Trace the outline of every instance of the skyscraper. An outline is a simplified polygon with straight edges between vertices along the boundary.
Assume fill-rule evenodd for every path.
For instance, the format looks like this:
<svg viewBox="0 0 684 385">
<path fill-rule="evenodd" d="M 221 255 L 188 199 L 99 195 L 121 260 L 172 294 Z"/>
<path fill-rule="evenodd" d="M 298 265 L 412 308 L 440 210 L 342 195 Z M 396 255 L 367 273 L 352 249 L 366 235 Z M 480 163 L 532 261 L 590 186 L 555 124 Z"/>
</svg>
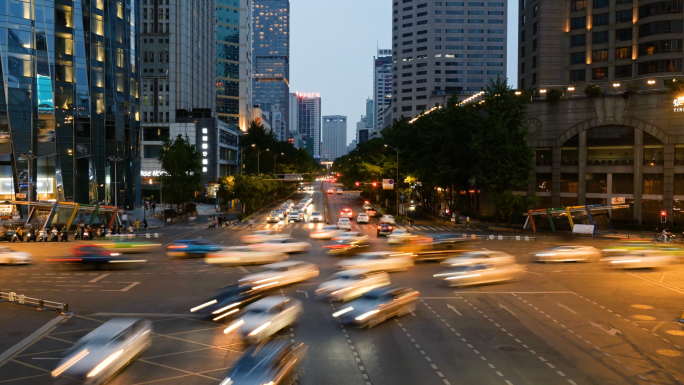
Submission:
<svg viewBox="0 0 684 385">
<path fill-rule="evenodd" d="M 290 93 L 289 96 L 288 108 L 289 112 L 288 117 L 288 126 L 289 132 L 288 137 L 295 139 L 297 138 L 298 128 L 298 106 L 297 95 L 294 93 Z M 296 141 L 292 140 L 294 141 L 296 145 Z"/>
<path fill-rule="evenodd" d="M 307 151 L 315 158 L 321 157 L 321 99 L 319 93 L 303 93 L 295 92 L 297 107 L 297 128 L 296 139 L 298 139 L 299 143 L 306 144 Z"/>
<path fill-rule="evenodd" d="M 465 96 L 476 94 L 488 84 L 489 79 L 506 75 L 506 58 L 507 0 L 491 2 L 450 2 L 428 2 L 412 5 L 395 0 L 393 8 L 393 94 L 392 98 L 393 118 L 397 119 L 401 117 L 412 118 L 438 104 L 443 104 L 454 93 Z"/>
<path fill-rule="evenodd" d="M 369 136 L 371 128 L 369 127 L 368 120 L 368 116 L 361 116 L 360 121 L 356 125 L 356 143 L 359 144 L 363 143 L 369 140 Z M 371 118 L 372 120 L 372 115 Z"/>
<path fill-rule="evenodd" d="M 346 131 L 347 129 L 347 116 L 331 115 L 333 116 L 323 116 L 323 144 L 322 148 L 321 159 L 333 161 L 339 157 L 346 155 L 347 151 Z"/>
<path fill-rule="evenodd" d="M 216 106 L 219 119 L 227 123 L 236 124 L 242 131 L 246 130 L 252 117 L 252 0 L 216 0 L 216 71 L 217 97 Z"/>
<path fill-rule="evenodd" d="M 290 41 L 289 0 L 254 0 L 253 11 L 253 103 L 258 104 L 262 110 L 268 114 L 271 120 L 272 128 L 279 140 L 284 141 L 288 139 L 289 109 L 289 55 Z"/>
<path fill-rule="evenodd" d="M 373 58 L 374 66 L 374 85 L 373 104 L 370 112 L 367 107 L 366 112 L 368 127 L 379 131 L 383 126 L 383 112 L 387 105 L 391 102 L 392 92 L 392 49 L 378 49 L 378 56 Z"/>
<path fill-rule="evenodd" d="M 136 21 L 140 3 L 129 0 L 116 2 L 84 1 L 63 2 L 45 0 L 29 2 L 13 2 L 9 7 L 0 7 L 4 22 L 0 24 L 0 32 L 5 38 L 0 56 L 3 72 L 0 99 L 0 201 L 50 200 L 85 203 L 116 202 L 120 205 L 134 205 L 139 166 L 138 88 L 139 76 Z M 26 221 L 27 206 L 3 205 L 3 210 L 18 210 Z M 121 160 L 106 160 L 113 156 Z"/>
</svg>

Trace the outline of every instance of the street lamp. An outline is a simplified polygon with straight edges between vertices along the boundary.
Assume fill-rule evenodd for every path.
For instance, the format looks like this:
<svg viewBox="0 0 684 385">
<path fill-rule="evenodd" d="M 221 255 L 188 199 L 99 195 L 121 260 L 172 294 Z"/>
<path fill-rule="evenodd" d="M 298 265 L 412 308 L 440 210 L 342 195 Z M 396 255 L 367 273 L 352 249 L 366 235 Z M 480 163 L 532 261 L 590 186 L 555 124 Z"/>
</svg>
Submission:
<svg viewBox="0 0 684 385">
<path fill-rule="evenodd" d="M 258 152 L 258 169 L 257 176 L 261 175 L 260 174 L 260 155 L 264 152 L 266 152 L 270 150 L 268 149 Z"/>
<path fill-rule="evenodd" d="M 395 148 L 384 143 L 384 147 L 390 148 L 394 150 L 395 150 L 397 157 L 397 174 L 395 182 L 396 198 L 396 203 L 397 213 L 398 215 L 399 205 L 399 199 L 398 184 L 399 180 L 398 176 L 399 164 L 399 159 L 398 157 L 400 152 L 398 148 Z"/>
<path fill-rule="evenodd" d="M 31 204 L 30 206 L 31 200 L 32 187 L 31 180 L 31 172 L 33 161 L 33 160 L 37 159 L 37 156 L 33 155 L 31 151 L 28 152 L 30 153 L 22 155 L 18 158 L 21 160 L 26 160 L 28 163 L 28 197 L 27 195 L 28 203 L 28 214 L 27 219 L 29 215 L 30 217 L 31 211 Z"/>
<path fill-rule="evenodd" d="M 241 157 L 241 172 L 240 174 L 242 175 L 244 171 L 244 150 L 250 147 L 254 147 L 257 145 L 255 144 L 251 144 L 251 145 L 243 147 L 240 149 Z"/>
<path fill-rule="evenodd" d="M 278 156 L 283 155 L 285 154 L 283 153 L 279 153 L 281 154 L 276 154 L 274 157 L 274 175 L 276 175 L 276 160 Z"/>
<path fill-rule="evenodd" d="M 115 179 L 114 183 L 115 191 L 115 197 L 114 195 L 115 201 L 115 207 L 118 208 L 118 193 L 119 193 L 117 181 L 117 162 L 122 161 L 123 159 L 119 157 L 115 156 L 111 156 L 106 158 L 106 160 L 107 160 L 114 163 L 114 169 L 115 167 L 114 173 Z"/>
</svg>

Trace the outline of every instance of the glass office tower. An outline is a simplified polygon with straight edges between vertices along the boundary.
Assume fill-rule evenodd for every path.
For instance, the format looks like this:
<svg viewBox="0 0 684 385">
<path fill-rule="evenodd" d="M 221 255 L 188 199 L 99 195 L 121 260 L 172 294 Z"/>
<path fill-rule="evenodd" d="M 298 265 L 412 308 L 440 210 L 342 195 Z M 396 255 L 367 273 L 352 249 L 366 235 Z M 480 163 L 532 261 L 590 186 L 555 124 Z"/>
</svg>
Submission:
<svg viewBox="0 0 684 385">
<path fill-rule="evenodd" d="M 136 15 L 140 1 L 130 0 L 28 0 L 24 1 L 0 1 L 0 50 L 2 91 L 0 95 L 0 201 L 40 200 L 113 204 L 116 200 L 121 207 L 133 205 L 139 172 L 138 88 L 136 48 L 137 44 Z"/>
</svg>

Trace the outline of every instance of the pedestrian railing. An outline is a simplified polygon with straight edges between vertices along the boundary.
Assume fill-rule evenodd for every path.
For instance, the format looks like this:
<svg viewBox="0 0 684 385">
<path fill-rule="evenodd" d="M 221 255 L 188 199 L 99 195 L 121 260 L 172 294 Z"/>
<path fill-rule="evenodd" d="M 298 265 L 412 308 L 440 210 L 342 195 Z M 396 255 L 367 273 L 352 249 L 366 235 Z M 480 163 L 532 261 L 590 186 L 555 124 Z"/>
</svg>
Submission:
<svg viewBox="0 0 684 385">
<path fill-rule="evenodd" d="M 44 311 L 53 309 L 52 310 L 63 315 L 67 315 L 70 314 L 68 304 L 40 299 L 28 297 L 22 294 L 18 294 L 14 292 L 0 292 L 0 302 L 11 302 L 23 305 L 30 305 L 37 306 L 37 310 Z"/>
<path fill-rule="evenodd" d="M 518 235 L 514 236 L 502 235 L 484 235 L 466 234 L 462 234 L 463 239 L 478 239 L 486 241 L 520 241 L 529 242 L 531 241 L 535 242 L 539 242 L 536 236 L 524 236 Z"/>
</svg>

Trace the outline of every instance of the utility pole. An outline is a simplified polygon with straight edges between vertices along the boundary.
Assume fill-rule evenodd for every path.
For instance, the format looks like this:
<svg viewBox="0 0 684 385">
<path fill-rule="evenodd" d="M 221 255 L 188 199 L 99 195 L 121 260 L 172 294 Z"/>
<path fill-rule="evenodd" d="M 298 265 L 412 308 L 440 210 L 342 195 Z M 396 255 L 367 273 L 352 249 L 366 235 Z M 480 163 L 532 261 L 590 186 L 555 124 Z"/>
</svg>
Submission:
<svg viewBox="0 0 684 385">
<path fill-rule="evenodd" d="M 396 202 L 397 216 L 399 212 L 399 193 L 398 189 L 399 181 L 398 173 L 399 169 L 399 159 L 398 157 L 400 152 L 398 148 L 395 148 L 386 144 L 384 146 L 392 149 L 395 150 L 397 158 L 397 170 L 395 184 L 394 189 L 395 187 L 396 193 Z"/>
<path fill-rule="evenodd" d="M 281 154 L 276 154 L 274 157 L 274 175 L 276 175 L 276 160 L 278 156 L 283 155 L 285 154 L 283 153 L 279 153 Z"/>
<path fill-rule="evenodd" d="M 241 170 L 240 175 L 244 174 L 244 150 L 250 147 L 254 147 L 257 145 L 255 144 L 251 144 L 251 145 L 243 147 L 240 149 L 241 157 Z"/>
<path fill-rule="evenodd" d="M 264 152 L 266 152 L 270 150 L 268 149 L 258 152 L 258 169 L 257 176 L 261 175 L 260 174 L 260 155 Z"/>
</svg>

